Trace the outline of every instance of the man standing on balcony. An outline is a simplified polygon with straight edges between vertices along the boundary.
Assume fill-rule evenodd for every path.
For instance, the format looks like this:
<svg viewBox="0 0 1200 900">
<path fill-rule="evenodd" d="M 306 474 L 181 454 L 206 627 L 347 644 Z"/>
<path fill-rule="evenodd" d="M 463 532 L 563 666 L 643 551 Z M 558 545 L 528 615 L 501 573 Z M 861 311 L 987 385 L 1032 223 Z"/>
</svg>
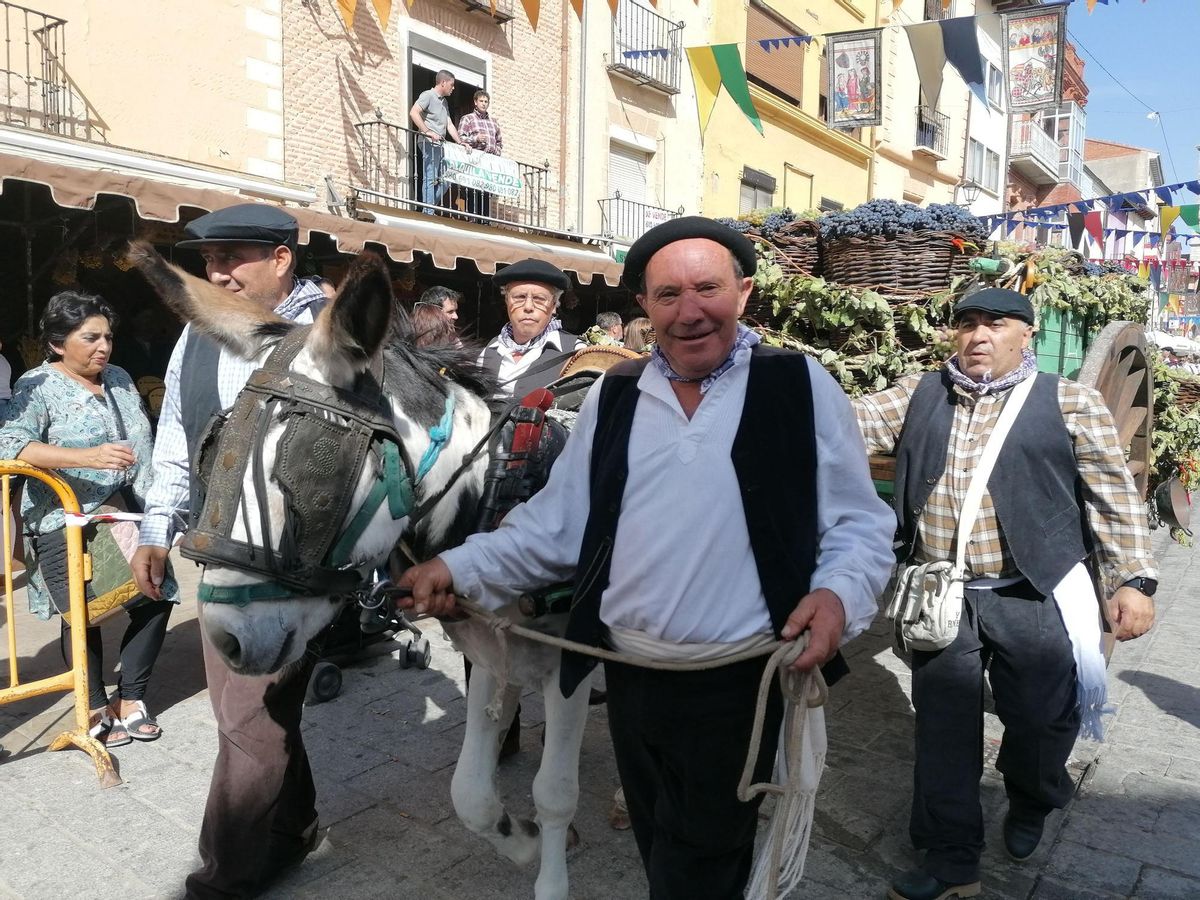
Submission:
<svg viewBox="0 0 1200 900">
<path fill-rule="evenodd" d="M 499 124 L 489 113 L 490 96 L 486 90 L 477 90 L 473 96 L 474 112 L 465 115 L 459 120 L 458 131 L 460 142 L 474 149 L 498 156 L 503 156 L 503 140 Z M 466 191 L 467 213 L 488 216 L 492 216 L 492 195 L 485 191 L 474 189 Z"/>
<path fill-rule="evenodd" d="M 434 207 L 440 206 L 446 190 L 442 180 L 442 165 L 444 158 L 443 140 L 448 136 L 458 143 L 461 138 L 450 119 L 447 99 L 454 90 L 455 82 L 454 74 L 446 70 L 436 72 L 434 87 L 421 93 L 410 111 L 410 117 L 419 135 L 422 164 L 422 178 L 421 199 L 424 204 L 422 211 L 428 214 L 435 214 Z"/>
</svg>

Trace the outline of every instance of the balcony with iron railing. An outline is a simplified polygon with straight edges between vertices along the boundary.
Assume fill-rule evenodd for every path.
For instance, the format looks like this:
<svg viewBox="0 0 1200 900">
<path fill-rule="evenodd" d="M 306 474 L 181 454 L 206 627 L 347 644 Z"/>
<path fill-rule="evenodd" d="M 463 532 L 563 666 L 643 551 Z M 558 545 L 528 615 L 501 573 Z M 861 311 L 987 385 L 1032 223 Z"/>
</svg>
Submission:
<svg viewBox="0 0 1200 900">
<path fill-rule="evenodd" d="M 490 191 L 471 186 L 471 179 L 465 178 L 445 162 L 443 148 L 430 150 L 433 145 L 414 130 L 379 119 L 354 124 L 361 155 L 352 174 L 351 202 L 363 202 L 460 218 L 510 228 L 546 231 L 553 229 L 547 220 L 549 162 L 538 165 L 513 160 L 491 161 L 504 170 L 499 176 L 504 186 Z M 429 184 L 426 190 L 426 153 L 430 153 Z"/>
<path fill-rule="evenodd" d="M 86 103 L 74 88 L 66 69 L 66 20 L 8 2 L 0 2 L 0 60 L 3 83 L 3 124 L 92 140 L 99 128 Z"/>
<path fill-rule="evenodd" d="M 515 14 L 513 0 L 461 0 L 468 11 L 485 13 L 491 16 L 497 24 L 504 24 L 512 20 Z"/>
<path fill-rule="evenodd" d="M 682 22 L 676 23 L 628 0 L 621 0 L 613 24 L 610 58 L 607 67 L 611 72 L 655 88 L 667 94 L 679 94 Z"/>
<path fill-rule="evenodd" d="M 948 135 L 949 117 L 928 107 L 920 106 L 917 110 L 917 123 L 915 139 L 915 149 L 940 160 L 946 159 L 948 155 Z"/>
<path fill-rule="evenodd" d="M 616 192 L 613 197 L 598 200 L 601 209 L 602 223 L 601 232 L 604 237 L 611 238 L 630 244 L 651 228 L 664 222 L 683 215 L 683 208 L 675 211 L 621 198 L 620 192 Z"/>
<path fill-rule="evenodd" d="M 935 21 L 954 17 L 955 12 L 953 6 L 953 2 L 944 2 L 944 0 L 925 0 L 925 12 L 924 19 L 927 21 Z"/>
<path fill-rule="evenodd" d="M 1012 122 L 1010 165 L 1020 175 L 1035 185 L 1043 185 L 1057 183 L 1059 179 L 1059 165 L 1060 149 L 1054 138 L 1046 132 L 1040 122 L 1030 119 Z"/>
</svg>

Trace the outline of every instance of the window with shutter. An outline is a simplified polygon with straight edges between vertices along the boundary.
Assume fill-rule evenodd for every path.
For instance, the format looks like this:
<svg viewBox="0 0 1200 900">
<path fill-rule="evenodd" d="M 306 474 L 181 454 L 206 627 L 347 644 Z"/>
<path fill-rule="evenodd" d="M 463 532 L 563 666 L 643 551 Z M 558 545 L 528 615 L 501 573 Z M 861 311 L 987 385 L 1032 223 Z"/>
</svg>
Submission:
<svg viewBox="0 0 1200 900">
<path fill-rule="evenodd" d="M 748 80 L 799 106 L 803 105 L 802 75 L 806 50 L 804 45 L 791 44 L 786 47 L 772 48 L 769 54 L 757 41 L 764 39 L 799 36 L 806 33 L 778 14 L 752 0 L 747 10 L 746 69 Z"/>
<path fill-rule="evenodd" d="M 615 196 L 619 193 L 621 199 L 638 203 L 645 202 L 647 190 L 650 154 L 613 141 L 610 145 L 609 170 L 609 196 Z"/>
</svg>

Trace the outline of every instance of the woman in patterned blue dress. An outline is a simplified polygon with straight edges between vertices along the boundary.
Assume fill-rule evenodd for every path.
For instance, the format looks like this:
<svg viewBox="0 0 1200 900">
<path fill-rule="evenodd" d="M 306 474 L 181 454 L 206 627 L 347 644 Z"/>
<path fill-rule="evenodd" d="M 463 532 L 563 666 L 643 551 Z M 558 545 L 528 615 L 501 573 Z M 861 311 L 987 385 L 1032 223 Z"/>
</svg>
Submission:
<svg viewBox="0 0 1200 900">
<path fill-rule="evenodd" d="M 0 457 L 58 471 L 73 489 L 84 514 L 103 506 L 141 504 L 150 485 L 152 448 L 151 427 L 133 382 L 125 371 L 109 364 L 117 315 L 103 299 L 66 290 L 51 298 L 40 322 L 46 362 L 24 374 L 16 383 L 6 422 L 0 429 Z M 94 735 L 111 747 L 159 738 L 161 731 L 142 700 L 163 641 L 172 604 L 178 602 L 178 587 L 171 581 L 164 583 L 163 601 L 143 601 L 128 607 L 129 624 L 121 644 L 121 669 L 117 696 L 110 705 L 103 679 L 103 647 L 99 626 L 87 628 L 88 671 Z M 37 565 L 40 538 L 44 563 L 51 558 L 45 548 L 60 545 L 65 516 L 55 494 L 43 482 L 29 479 L 22 502 L 29 576 L 27 591 L 32 613 L 47 619 L 62 606 L 62 575 L 52 577 L 49 565 Z"/>
</svg>

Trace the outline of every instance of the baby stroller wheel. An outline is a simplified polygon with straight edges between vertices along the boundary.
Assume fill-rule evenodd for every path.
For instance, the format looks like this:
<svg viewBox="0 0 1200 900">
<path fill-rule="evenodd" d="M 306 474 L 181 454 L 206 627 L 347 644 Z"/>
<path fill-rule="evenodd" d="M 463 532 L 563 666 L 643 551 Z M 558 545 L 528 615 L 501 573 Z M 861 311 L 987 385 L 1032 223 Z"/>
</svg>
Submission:
<svg viewBox="0 0 1200 900">
<path fill-rule="evenodd" d="M 329 701 L 338 696 L 342 686 L 342 674 L 340 668 L 335 664 L 322 660 L 315 665 L 309 681 L 306 698 L 306 705 L 313 705 Z"/>
</svg>

